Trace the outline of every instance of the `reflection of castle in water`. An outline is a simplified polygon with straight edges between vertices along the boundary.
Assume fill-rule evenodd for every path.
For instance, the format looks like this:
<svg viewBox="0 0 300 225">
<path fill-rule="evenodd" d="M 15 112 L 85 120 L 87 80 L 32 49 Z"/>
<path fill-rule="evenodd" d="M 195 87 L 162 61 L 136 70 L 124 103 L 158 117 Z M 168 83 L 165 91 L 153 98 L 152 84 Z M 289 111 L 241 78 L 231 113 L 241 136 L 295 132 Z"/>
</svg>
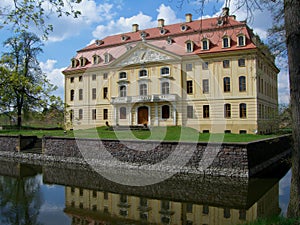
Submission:
<svg viewBox="0 0 300 225">
<path fill-rule="evenodd" d="M 205 225 L 231 225 L 243 223 L 247 221 L 252 221 L 260 217 L 278 215 L 280 211 L 278 198 L 279 190 L 278 182 L 260 199 L 256 202 L 248 209 L 241 209 L 227 208 L 216 206 L 194 203 L 173 201 L 167 200 L 153 199 L 135 196 L 113 193 L 70 187 L 66 187 L 66 207 L 65 212 L 72 217 L 72 224 L 89 224 L 93 225 L 114 223 L 121 224 L 139 222 L 158 224 L 183 224 L 190 225 L 194 224 Z"/>
</svg>

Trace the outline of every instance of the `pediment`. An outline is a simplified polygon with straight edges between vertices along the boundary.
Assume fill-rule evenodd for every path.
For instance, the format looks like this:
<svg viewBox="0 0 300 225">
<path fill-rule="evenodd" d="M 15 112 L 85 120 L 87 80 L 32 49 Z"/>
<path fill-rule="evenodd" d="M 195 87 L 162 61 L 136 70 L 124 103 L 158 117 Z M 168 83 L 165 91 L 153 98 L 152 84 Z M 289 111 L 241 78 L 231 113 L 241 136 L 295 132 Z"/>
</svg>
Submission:
<svg viewBox="0 0 300 225">
<path fill-rule="evenodd" d="M 151 62 L 166 61 L 178 59 L 179 57 L 175 55 L 173 55 L 161 49 L 154 47 L 156 46 L 151 46 L 143 44 L 142 45 L 138 45 L 133 48 L 126 53 L 117 61 L 115 65 L 118 66 L 126 66 L 130 65 L 147 63 Z"/>
</svg>

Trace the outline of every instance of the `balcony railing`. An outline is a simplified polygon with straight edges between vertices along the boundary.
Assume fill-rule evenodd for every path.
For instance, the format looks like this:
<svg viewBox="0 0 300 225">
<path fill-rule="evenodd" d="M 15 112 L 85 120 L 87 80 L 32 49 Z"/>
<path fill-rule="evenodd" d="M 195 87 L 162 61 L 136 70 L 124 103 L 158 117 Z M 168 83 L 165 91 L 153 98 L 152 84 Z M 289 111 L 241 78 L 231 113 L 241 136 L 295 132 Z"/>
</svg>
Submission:
<svg viewBox="0 0 300 225">
<path fill-rule="evenodd" d="M 155 95 L 137 96 L 118 97 L 113 97 L 111 101 L 112 104 L 120 104 L 129 103 L 148 102 L 163 102 L 167 101 L 172 102 L 177 101 L 177 97 L 178 98 L 176 94 L 167 94 L 165 95 Z"/>
</svg>

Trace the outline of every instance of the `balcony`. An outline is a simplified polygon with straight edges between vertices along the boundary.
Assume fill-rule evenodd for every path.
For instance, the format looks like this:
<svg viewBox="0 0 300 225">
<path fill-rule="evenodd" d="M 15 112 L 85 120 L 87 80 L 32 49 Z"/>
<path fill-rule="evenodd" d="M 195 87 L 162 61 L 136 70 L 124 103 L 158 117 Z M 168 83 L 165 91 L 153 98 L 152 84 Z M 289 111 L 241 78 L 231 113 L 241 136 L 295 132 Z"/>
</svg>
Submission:
<svg viewBox="0 0 300 225">
<path fill-rule="evenodd" d="M 113 97 L 111 101 L 111 104 L 122 104 L 131 103 L 148 102 L 164 102 L 168 101 L 169 102 L 173 102 L 177 101 L 178 97 L 176 94 L 168 94 L 166 95 L 155 95 L 137 96 L 118 97 Z"/>
</svg>

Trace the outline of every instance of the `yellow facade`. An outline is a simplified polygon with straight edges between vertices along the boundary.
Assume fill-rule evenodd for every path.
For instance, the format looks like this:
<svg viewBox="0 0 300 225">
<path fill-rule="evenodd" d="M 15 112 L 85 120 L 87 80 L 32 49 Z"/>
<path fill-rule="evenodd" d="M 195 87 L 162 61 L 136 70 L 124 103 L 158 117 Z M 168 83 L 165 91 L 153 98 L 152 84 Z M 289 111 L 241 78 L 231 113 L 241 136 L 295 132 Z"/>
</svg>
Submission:
<svg viewBox="0 0 300 225">
<path fill-rule="evenodd" d="M 88 224 L 100 224 L 106 221 L 119 220 L 141 222 L 152 224 L 197 225 L 235 225 L 253 221 L 257 219 L 277 215 L 280 213 L 278 198 L 279 192 L 279 186 L 276 184 L 256 202 L 250 208 L 246 209 L 227 208 L 219 206 L 205 205 L 197 203 L 191 203 L 147 198 L 99 191 L 93 191 L 85 189 L 65 187 L 66 199 L 66 212 L 73 218 L 74 224 L 80 224 L 84 221 Z"/>
<path fill-rule="evenodd" d="M 185 48 L 178 41 L 171 46 L 157 39 L 141 40 L 124 44 L 104 46 L 78 51 L 77 58 L 85 56 L 92 66 L 88 67 L 84 64 L 76 68 L 71 67 L 64 71 L 65 77 L 65 101 L 67 105 L 66 124 L 67 128 L 81 129 L 99 126 L 104 126 L 107 121 L 112 126 L 122 125 L 175 126 L 187 126 L 195 128 L 201 132 L 220 133 L 226 132 L 237 133 L 268 133 L 274 131 L 277 127 L 274 121 L 277 114 L 278 103 L 277 84 L 277 78 L 278 70 L 274 64 L 274 58 L 264 52 L 259 47 L 259 41 L 250 39 L 252 47 L 245 45 L 245 47 L 234 46 L 214 51 L 180 55 L 181 48 Z M 98 65 L 91 56 L 95 50 L 102 52 L 105 61 L 108 53 L 111 61 Z M 189 38 L 188 34 L 181 34 L 181 37 L 174 37 L 174 41 L 178 38 Z"/>
</svg>

